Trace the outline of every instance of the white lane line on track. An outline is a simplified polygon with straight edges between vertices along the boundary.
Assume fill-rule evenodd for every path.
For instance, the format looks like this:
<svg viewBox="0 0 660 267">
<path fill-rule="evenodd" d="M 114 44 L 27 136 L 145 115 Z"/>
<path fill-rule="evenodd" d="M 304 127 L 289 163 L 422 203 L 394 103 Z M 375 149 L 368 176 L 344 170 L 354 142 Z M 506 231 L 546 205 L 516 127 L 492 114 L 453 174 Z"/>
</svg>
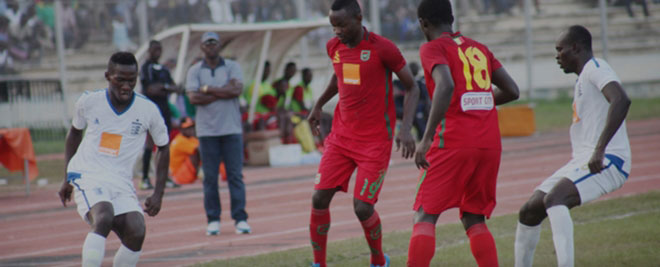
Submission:
<svg viewBox="0 0 660 267">
<path fill-rule="evenodd" d="M 45 249 L 18 254 L 10 255 L 0 256 L 0 260 L 15 258 L 20 258 L 39 255 L 46 255 L 51 253 L 73 249 L 79 249 L 83 244 Z M 259 238 L 283 235 L 290 233 L 299 232 L 303 230 L 308 231 L 308 227 L 300 227 L 283 231 L 272 232 L 265 234 L 255 234 L 245 237 L 234 238 L 217 242 L 212 242 L 209 244 L 221 244 L 224 242 L 237 242 Z M 176 231 L 170 231 L 166 233 L 156 234 L 149 235 L 151 239 L 159 238 L 170 235 L 179 235 L 189 233 L 196 233 L 200 231 L 201 227 L 188 227 L 190 228 L 180 229 Z M 174 248 L 162 249 L 151 251 L 147 251 L 142 255 L 148 255 L 190 248 L 197 248 L 206 243 L 192 245 L 180 246 Z M 626 183 L 635 183 L 649 180 L 660 179 L 660 175 L 655 174 L 638 177 Z M 410 217 L 413 211 L 409 211 L 385 214 L 381 214 L 381 218 L 397 217 L 405 214 Z M 354 218 L 335 222 L 333 222 L 332 226 L 342 226 L 352 223 L 356 223 Z M 498 199 L 501 201 L 505 201 L 511 198 L 515 198 L 529 195 L 529 192 L 522 192 L 521 194 L 511 195 Z M 391 200 L 378 202 L 384 205 L 388 204 L 399 203 L 400 199 L 389 199 Z M 308 210 L 293 214 L 289 214 L 285 217 L 298 216 L 304 216 L 308 214 Z M 350 209 L 353 207 L 333 207 L 333 211 Z M 119 245 L 119 240 L 111 240 L 106 245 Z M 260 218 L 253 221 L 272 221 L 271 217 L 267 218 Z"/>
</svg>

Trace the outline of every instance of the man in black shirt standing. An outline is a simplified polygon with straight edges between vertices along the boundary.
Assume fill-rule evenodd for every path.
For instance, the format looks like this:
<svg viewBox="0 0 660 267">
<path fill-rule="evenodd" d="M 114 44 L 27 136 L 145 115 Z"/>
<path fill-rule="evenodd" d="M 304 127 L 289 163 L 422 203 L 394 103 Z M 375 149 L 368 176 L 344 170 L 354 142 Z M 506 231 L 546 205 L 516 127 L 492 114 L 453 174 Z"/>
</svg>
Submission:
<svg viewBox="0 0 660 267">
<path fill-rule="evenodd" d="M 180 88 L 175 85 L 168 68 L 158 63 L 159 59 L 162 53 L 162 46 L 159 41 L 153 40 L 150 42 L 148 51 L 149 57 L 145 63 L 141 66 L 140 73 L 140 79 L 143 94 L 157 105 L 159 109 L 167 127 L 168 133 L 171 131 L 171 113 L 168 102 L 169 93 L 181 92 Z M 149 179 L 149 168 L 154 144 L 149 135 L 146 141 L 142 160 L 143 166 L 143 175 L 140 188 L 144 190 L 154 188 Z M 173 182 L 168 178 L 167 183 L 167 187 L 179 187 Z"/>
</svg>

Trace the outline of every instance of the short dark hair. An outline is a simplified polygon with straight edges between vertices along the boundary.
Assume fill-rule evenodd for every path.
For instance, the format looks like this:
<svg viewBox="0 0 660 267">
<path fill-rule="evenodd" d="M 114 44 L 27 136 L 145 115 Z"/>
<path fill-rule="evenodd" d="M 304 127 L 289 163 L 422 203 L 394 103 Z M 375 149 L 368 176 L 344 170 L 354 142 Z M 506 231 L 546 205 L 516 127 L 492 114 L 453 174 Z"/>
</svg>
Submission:
<svg viewBox="0 0 660 267">
<path fill-rule="evenodd" d="M 289 62 L 285 65 L 285 68 L 294 67 L 296 67 L 296 63 L 291 61 Z"/>
<path fill-rule="evenodd" d="M 304 74 L 307 73 L 311 73 L 311 69 L 307 67 L 305 68 L 303 68 L 301 72 Z"/>
<path fill-rule="evenodd" d="M 426 20 L 436 27 L 442 24 L 447 24 L 451 25 L 454 21 L 451 4 L 449 0 L 422 0 L 418 7 L 418 17 L 422 19 Z"/>
<path fill-rule="evenodd" d="M 150 48 L 155 45 L 161 45 L 161 42 L 157 40 L 151 40 L 149 43 L 149 48 Z"/>
<path fill-rule="evenodd" d="M 590 52 L 592 51 L 592 37 L 589 31 L 584 26 L 580 25 L 574 25 L 569 27 L 568 31 L 566 34 L 566 38 L 569 42 L 577 44 L 586 50 Z"/>
<path fill-rule="evenodd" d="M 133 65 L 137 67 L 137 61 L 135 57 L 132 53 L 128 52 L 115 52 L 111 57 L 108 63 L 108 69 L 110 69 L 115 65 L 129 65 L 127 66 Z"/>
<path fill-rule="evenodd" d="M 355 0 L 335 0 L 332 5 L 331 8 L 332 11 L 338 11 L 344 9 L 349 15 L 356 16 L 360 14 L 361 14 L 361 9 L 357 1 Z"/>
<path fill-rule="evenodd" d="M 266 60 L 265 62 L 264 60 L 264 66 L 266 67 L 270 67 L 271 64 L 270 61 Z"/>
</svg>

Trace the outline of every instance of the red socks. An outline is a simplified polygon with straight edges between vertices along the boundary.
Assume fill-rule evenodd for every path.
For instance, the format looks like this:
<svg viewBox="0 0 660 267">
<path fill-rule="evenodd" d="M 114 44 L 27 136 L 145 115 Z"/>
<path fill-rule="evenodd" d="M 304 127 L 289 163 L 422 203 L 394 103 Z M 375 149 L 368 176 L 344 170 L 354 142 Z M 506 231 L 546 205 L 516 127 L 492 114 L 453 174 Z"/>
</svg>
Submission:
<svg viewBox="0 0 660 267">
<path fill-rule="evenodd" d="M 330 226 L 330 216 L 329 209 L 316 209 L 312 208 L 310 222 L 310 237 L 313 250 L 314 258 L 314 263 L 319 263 L 321 267 L 326 267 L 326 254 L 327 236 Z"/>
<path fill-rule="evenodd" d="M 366 240 L 368 244 L 371 251 L 371 264 L 376 265 L 385 265 L 385 260 L 382 249 L 382 229 L 380 219 L 378 214 L 375 210 L 370 218 L 366 220 L 361 222 L 365 234 Z"/>
<path fill-rule="evenodd" d="M 479 267 L 488 266 L 498 266 L 497 252 L 495 243 L 493 238 L 485 223 L 478 223 L 468 228 L 466 232 L 470 242 L 471 251 L 477 262 Z"/>
<path fill-rule="evenodd" d="M 414 225 L 408 252 L 408 258 L 407 267 L 416 267 L 420 266 L 424 267 L 429 266 L 435 251 L 435 225 L 427 222 L 419 222 Z"/>
</svg>

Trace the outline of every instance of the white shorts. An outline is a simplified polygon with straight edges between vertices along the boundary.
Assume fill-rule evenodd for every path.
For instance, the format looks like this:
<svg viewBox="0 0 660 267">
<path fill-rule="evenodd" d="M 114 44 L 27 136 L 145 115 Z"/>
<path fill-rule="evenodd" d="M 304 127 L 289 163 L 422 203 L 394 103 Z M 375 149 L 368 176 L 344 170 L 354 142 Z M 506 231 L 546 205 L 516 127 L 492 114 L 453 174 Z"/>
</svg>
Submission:
<svg viewBox="0 0 660 267">
<path fill-rule="evenodd" d="M 558 181 L 565 177 L 572 181 L 575 185 L 580 195 L 581 204 L 585 204 L 596 199 L 601 196 L 622 187 L 628 177 L 630 164 L 626 164 L 624 160 L 617 156 L 610 154 L 606 154 L 603 163 L 606 167 L 599 173 L 594 174 L 590 173 L 588 166 L 589 158 L 574 158 L 568 163 L 558 170 L 551 176 L 542 182 L 536 189 L 541 191 L 547 193 L 553 188 Z"/>
<path fill-rule="evenodd" d="M 141 207 L 134 188 L 130 186 L 117 183 L 111 183 L 100 180 L 82 176 L 78 173 L 68 173 L 68 181 L 74 188 L 74 199 L 76 203 L 78 212 L 84 221 L 88 222 L 87 214 L 94 205 L 100 202 L 108 202 L 112 204 L 115 216 L 131 212 L 138 212 L 142 214 L 143 210 Z"/>
</svg>

